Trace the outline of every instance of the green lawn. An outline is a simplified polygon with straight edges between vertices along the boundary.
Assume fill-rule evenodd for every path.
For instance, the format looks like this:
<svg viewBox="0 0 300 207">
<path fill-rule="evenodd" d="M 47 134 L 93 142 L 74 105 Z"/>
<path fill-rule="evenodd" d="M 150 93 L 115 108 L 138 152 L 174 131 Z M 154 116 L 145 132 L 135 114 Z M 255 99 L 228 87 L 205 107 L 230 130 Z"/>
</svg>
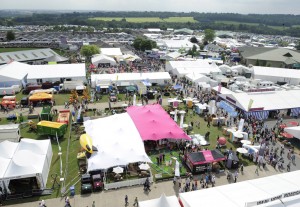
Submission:
<svg viewBox="0 0 300 207">
<path fill-rule="evenodd" d="M 194 17 L 171 17 L 162 19 L 158 17 L 127 17 L 126 20 L 127 22 L 136 23 L 154 22 L 173 22 L 184 23 L 191 22 L 193 23 L 198 22 L 192 18 Z M 93 17 L 95 18 L 90 18 L 90 20 L 103 21 L 114 21 L 112 20 L 119 21 L 120 21 L 124 18 L 118 17 Z"/>
<path fill-rule="evenodd" d="M 59 140 L 62 151 L 63 169 L 65 173 L 66 167 L 67 169 L 65 184 L 66 191 L 71 185 L 75 185 L 76 194 L 78 195 L 80 192 L 80 182 L 76 182 L 79 180 L 79 170 L 77 162 L 77 154 L 81 149 L 79 141 L 79 137 L 81 133 L 77 131 L 69 126 L 67 132 L 63 138 Z M 208 131 L 210 131 L 210 139 L 208 140 L 210 143 L 209 149 L 214 149 L 216 145 L 217 135 L 222 136 L 222 129 L 212 126 L 209 128 L 207 128 L 203 118 L 196 114 L 192 114 L 188 113 L 186 117 L 185 123 L 200 121 L 200 129 L 194 126 L 195 127 L 191 133 L 199 133 L 203 135 Z M 51 188 L 53 184 L 53 180 L 52 176 L 56 174 L 59 176 L 60 174 L 60 163 L 58 153 L 58 146 L 56 141 L 52 141 L 52 145 L 53 155 L 51 167 L 48 178 L 47 187 Z M 154 164 L 151 164 L 151 169 L 154 174 L 162 173 L 163 177 L 173 177 L 174 161 L 172 167 L 168 167 L 164 165 L 156 167 L 156 158 L 157 154 L 151 154 L 150 157 Z M 61 187 L 56 186 L 52 195 L 40 197 L 36 197 L 25 199 L 6 202 L 4 203 L 9 204 L 13 204 L 17 203 L 33 201 L 37 201 L 43 199 L 55 198 L 61 196 Z M 49 139 L 44 136 L 38 136 L 35 132 L 29 131 L 29 127 L 24 124 L 21 128 L 21 136 L 23 137 L 35 139 Z M 172 152 L 172 156 L 168 151 L 165 152 L 166 157 L 165 160 L 170 160 L 173 156 L 179 158 L 178 152 Z M 237 147 L 229 141 L 227 143 L 227 148 L 231 147 L 234 149 Z M 245 166 L 253 164 L 247 160 L 241 159 Z M 0 120 L 0 124 L 6 124 L 10 122 L 5 119 Z M 67 157 L 68 140 L 70 140 L 69 151 L 68 161 L 66 155 Z M 183 166 L 181 173 L 183 176 L 186 172 L 186 169 Z M 93 115 L 93 112 L 87 112 L 86 116 L 90 116 Z M 179 108 L 184 109 L 185 107 L 182 103 Z M 26 122 L 28 118 L 24 117 L 24 122 Z M 33 120 L 34 122 L 38 122 L 38 120 Z M 56 120 L 57 116 L 53 118 Z M 163 107 L 167 109 L 167 106 Z"/>
<path fill-rule="evenodd" d="M 0 53 L 7 52 L 13 52 L 18 51 L 29 50 L 40 49 L 42 48 L 0 48 Z"/>
</svg>

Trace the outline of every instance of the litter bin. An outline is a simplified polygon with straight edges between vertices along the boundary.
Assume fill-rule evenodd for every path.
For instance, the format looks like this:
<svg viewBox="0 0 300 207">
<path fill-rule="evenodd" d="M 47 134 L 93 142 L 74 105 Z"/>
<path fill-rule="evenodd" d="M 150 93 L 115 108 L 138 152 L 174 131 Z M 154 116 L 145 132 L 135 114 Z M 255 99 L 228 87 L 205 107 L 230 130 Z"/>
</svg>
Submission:
<svg viewBox="0 0 300 207">
<path fill-rule="evenodd" d="M 75 188 L 76 187 L 72 186 L 70 188 L 70 196 L 74 196 L 75 194 Z"/>
</svg>

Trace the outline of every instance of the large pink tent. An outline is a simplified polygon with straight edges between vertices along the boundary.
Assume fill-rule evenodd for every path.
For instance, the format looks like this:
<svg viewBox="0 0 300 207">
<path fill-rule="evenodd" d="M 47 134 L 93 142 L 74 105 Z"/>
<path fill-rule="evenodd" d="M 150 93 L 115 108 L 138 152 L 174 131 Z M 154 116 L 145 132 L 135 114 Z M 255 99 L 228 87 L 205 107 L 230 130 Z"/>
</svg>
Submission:
<svg viewBox="0 0 300 207">
<path fill-rule="evenodd" d="M 127 112 L 133 121 L 135 125 L 138 130 L 142 140 L 158 140 L 167 138 L 174 139 L 183 139 L 192 140 L 177 124 L 159 104 L 154 105 L 136 106 L 132 106 L 127 108 Z"/>
</svg>

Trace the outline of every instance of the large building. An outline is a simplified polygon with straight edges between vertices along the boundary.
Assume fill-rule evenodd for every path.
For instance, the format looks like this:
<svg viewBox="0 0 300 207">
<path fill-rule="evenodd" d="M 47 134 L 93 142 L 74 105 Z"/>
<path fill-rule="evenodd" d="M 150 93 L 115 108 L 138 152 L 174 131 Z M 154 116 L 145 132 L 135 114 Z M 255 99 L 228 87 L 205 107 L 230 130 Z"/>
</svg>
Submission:
<svg viewBox="0 0 300 207">
<path fill-rule="evenodd" d="M 49 62 L 53 61 L 60 62 L 66 62 L 69 60 L 66 58 L 62 57 L 50 48 L 45 49 L 25 50 L 21 51 L 9 52 L 0 53 L 0 65 L 2 65 L 8 63 L 12 61 L 16 61 L 25 63 L 34 64 L 39 64 L 42 62 Z"/>
<path fill-rule="evenodd" d="M 293 50 L 282 48 L 274 48 L 254 47 L 240 47 L 239 50 L 243 60 L 246 65 L 252 65 L 267 66 L 272 67 L 289 68 L 293 68 L 300 63 L 300 53 Z"/>
</svg>

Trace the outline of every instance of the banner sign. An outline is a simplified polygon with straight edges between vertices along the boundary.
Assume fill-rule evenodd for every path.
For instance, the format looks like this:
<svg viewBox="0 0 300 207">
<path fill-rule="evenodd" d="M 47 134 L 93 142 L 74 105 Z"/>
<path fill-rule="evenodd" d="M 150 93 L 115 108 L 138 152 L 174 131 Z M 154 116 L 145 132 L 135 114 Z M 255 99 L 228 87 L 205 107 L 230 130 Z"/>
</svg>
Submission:
<svg viewBox="0 0 300 207">
<path fill-rule="evenodd" d="M 245 207 L 249 207 L 256 206 L 268 203 L 276 200 L 280 200 L 281 199 L 290 197 L 300 195 L 300 190 L 296 190 L 298 191 L 294 191 L 286 193 L 280 194 L 276 196 L 269 198 L 261 200 L 251 202 L 247 202 L 245 205 Z"/>
</svg>

